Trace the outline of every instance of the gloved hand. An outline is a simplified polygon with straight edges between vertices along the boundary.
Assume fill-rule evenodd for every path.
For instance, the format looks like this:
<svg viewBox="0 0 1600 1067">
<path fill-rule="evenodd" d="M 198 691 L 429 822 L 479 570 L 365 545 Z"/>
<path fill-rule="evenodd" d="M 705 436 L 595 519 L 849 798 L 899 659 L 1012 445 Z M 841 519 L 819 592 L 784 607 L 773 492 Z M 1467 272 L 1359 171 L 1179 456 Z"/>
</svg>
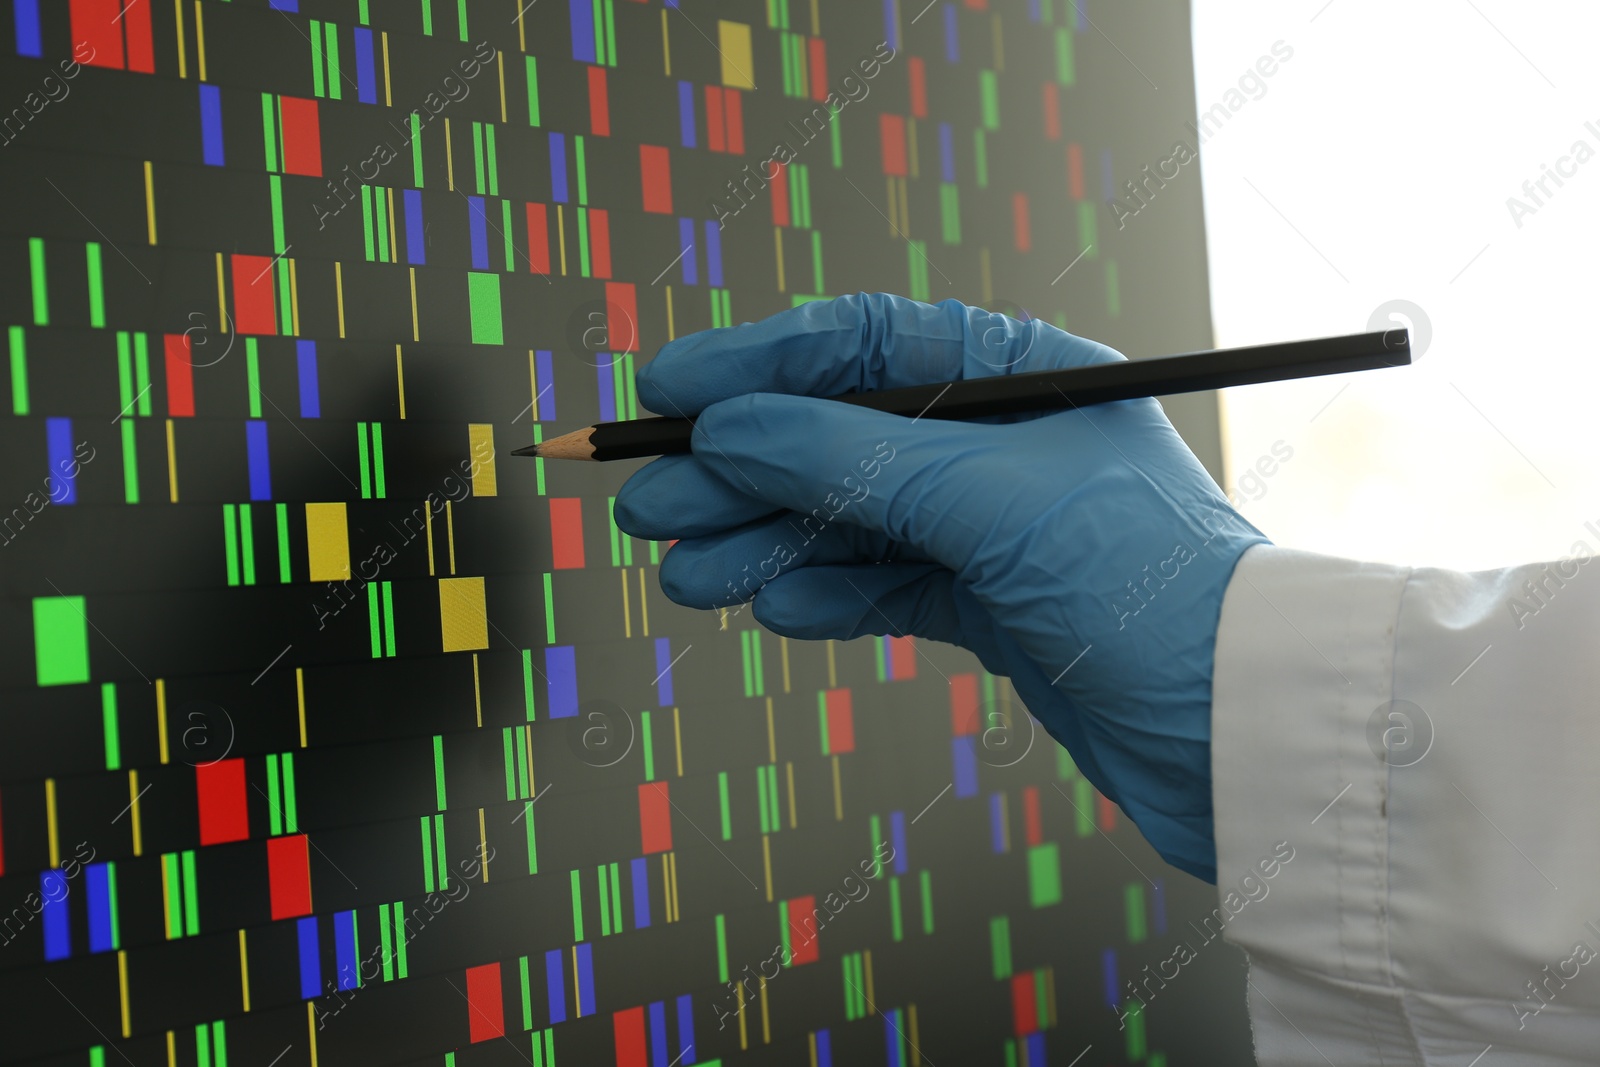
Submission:
<svg viewBox="0 0 1600 1067">
<path fill-rule="evenodd" d="M 1210 763 L 1212 657 L 1223 594 L 1239 556 L 1267 538 L 1239 515 L 1172 427 L 1155 399 L 1142 399 L 976 423 L 898 416 L 819 399 L 827 395 L 1122 360 L 1115 350 L 1036 321 L 1022 322 L 948 299 L 934 307 L 887 294 L 858 294 L 787 310 L 764 321 L 690 334 L 666 345 L 637 375 L 638 399 L 657 414 L 698 417 L 690 454 L 659 458 L 630 478 L 615 500 L 617 526 L 642 539 L 680 539 L 660 563 L 661 587 L 677 603 L 705 609 L 752 600 L 755 619 L 782 636 L 819 639 L 893 633 L 959 644 L 973 651 L 992 674 L 1009 676 L 1029 709 L 1102 793 L 1120 806 L 1169 863 L 1215 882 Z"/>
</svg>

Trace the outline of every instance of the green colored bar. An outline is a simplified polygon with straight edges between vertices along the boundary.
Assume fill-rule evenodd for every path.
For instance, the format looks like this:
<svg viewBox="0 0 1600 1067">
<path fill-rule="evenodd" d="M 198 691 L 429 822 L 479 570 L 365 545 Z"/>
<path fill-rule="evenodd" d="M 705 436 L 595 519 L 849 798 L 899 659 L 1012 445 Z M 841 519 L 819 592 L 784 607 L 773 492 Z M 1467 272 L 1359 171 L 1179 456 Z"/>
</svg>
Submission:
<svg viewBox="0 0 1600 1067">
<path fill-rule="evenodd" d="M 920 874 L 920 889 L 923 918 L 923 929 L 925 934 L 932 935 L 934 931 L 934 916 L 931 889 L 931 872 L 925 869 Z"/>
<path fill-rule="evenodd" d="M 612 923 L 614 931 L 620 934 L 623 930 L 622 905 L 622 896 L 620 887 L 619 862 L 611 862 L 610 871 L 612 890 Z"/>
<path fill-rule="evenodd" d="M 1098 259 L 1097 243 L 1097 230 L 1098 226 L 1095 207 L 1088 200 L 1079 202 L 1078 209 L 1079 246 L 1084 250 L 1083 254 L 1086 259 Z"/>
<path fill-rule="evenodd" d="M 441 891 L 448 889 L 448 868 L 446 858 L 446 853 L 444 826 L 442 815 L 435 815 L 433 819 L 436 845 L 435 854 L 435 859 L 438 866 L 438 884 Z"/>
<path fill-rule="evenodd" d="M 870 841 L 875 845 L 883 840 L 881 833 L 881 823 L 880 818 L 876 813 L 869 816 L 869 827 Z M 883 871 L 883 863 L 874 856 L 872 879 L 881 878 Z"/>
<path fill-rule="evenodd" d="M 1009 920 L 1007 916 L 999 916 L 991 919 L 990 926 L 993 973 L 994 980 L 1002 980 L 1012 977 L 1012 968 L 1010 946 Z"/>
<path fill-rule="evenodd" d="M 1044 968 L 1036 968 L 1033 973 L 1036 1002 L 1036 1018 L 1041 1027 L 1045 1026 L 1048 1019 L 1050 1006 L 1048 995 L 1048 985 Z"/>
<path fill-rule="evenodd" d="M 826 690 L 818 690 L 818 699 L 819 728 L 821 745 L 821 755 L 830 755 L 829 733 L 826 703 Z"/>
<path fill-rule="evenodd" d="M 369 0 L 358 0 L 358 14 L 359 20 L 362 25 L 370 25 Z"/>
<path fill-rule="evenodd" d="M 385 580 L 382 584 L 382 590 L 385 642 L 385 656 L 392 657 L 396 655 L 396 648 L 395 625 L 392 594 L 392 583 Z"/>
<path fill-rule="evenodd" d="M 134 395 L 132 383 L 131 342 L 130 335 L 125 331 L 118 331 L 116 335 L 119 395 L 120 406 L 119 417 L 129 414 L 134 402 Z"/>
<path fill-rule="evenodd" d="M 361 485 L 361 494 L 363 499 L 370 499 L 372 495 L 371 490 L 371 474 L 366 422 L 357 422 L 358 440 L 358 449 Z"/>
<path fill-rule="evenodd" d="M 391 262 L 391 257 L 388 235 L 388 220 L 387 203 L 382 187 L 375 187 L 373 195 L 377 250 L 377 257 L 380 262 Z"/>
<path fill-rule="evenodd" d="M 606 864 L 601 864 L 597 868 L 599 895 L 599 905 L 601 925 L 601 937 L 609 936 L 612 932 L 610 900 L 608 893 L 608 874 Z"/>
<path fill-rule="evenodd" d="M 236 528 L 235 505 L 226 503 L 223 508 L 227 584 L 231 587 L 239 585 L 238 545 Z"/>
<path fill-rule="evenodd" d="M 168 890 L 166 923 L 167 927 L 167 938 L 171 939 L 183 936 L 181 909 L 182 885 L 179 870 L 178 853 L 165 853 L 162 858 Z"/>
<path fill-rule="evenodd" d="M 615 7 L 615 0 L 604 0 L 606 49 L 607 53 L 606 65 L 615 66 L 616 61 L 615 19 L 614 15 Z"/>
<path fill-rule="evenodd" d="M 1008 1038 L 1004 1045 L 1004 1067 L 1018 1067 L 1015 1040 Z"/>
<path fill-rule="evenodd" d="M 1028 850 L 1030 901 L 1032 907 L 1037 908 L 1059 903 L 1061 899 L 1061 879 L 1058 847 L 1054 842 L 1032 847 Z"/>
<path fill-rule="evenodd" d="M 586 155 L 585 138 L 582 134 L 574 136 L 575 146 L 576 170 L 579 205 L 587 205 Z"/>
<path fill-rule="evenodd" d="M 265 169 L 270 172 L 278 170 L 277 155 L 277 135 L 273 94 L 262 93 L 262 111 L 265 158 Z"/>
<path fill-rule="evenodd" d="M 111 948 L 120 950 L 120 928 L 118 894 L 116 875 L 116 864 L 113 860 L 106 863 L 107 889 L 109 904 L 111 936 Z"/>
<path fill-rule="evenodd" d="M 882 683 L 886 681 L 886 676 L 883 649 L 883 641 L 881 637 L 874 637 L 872 644 L 874 655 L 874 663 L 877 682 Z"/>
<path fill-rule="evenodd" d="M 324 24 L 326 42 L 328 94 L 334 100 L 341 100 L 342 94 L 339 48 L 336 27 L 332 22 Z"/>
<path fill-rule="evenodd" d="M 28 415 L 30 410 L 26 352 L 25 329 L 19 325 L 13 325 L 8 330 L 13 413 L 17 415 Z"/>
<path fill-rule="evenodd" d="M 240 551 L 243 567 L 243 582 L 246 586 L 255 584 L 255 576 L 253 534 L 253 512 L 250 504 L 240 504 L 239 512 L 241 540 Z"/>
<path fill-rule="evenodd" d="M 126 503 L 137 504 L 140 499 L 138 481 L 136 440 L 133 421 L 127 419 L 120 419 L 123 461 L 123 468 Z"/>
<path fill-rule="evenodd" d="M 430 826 L 430 820 L 428 816 L 424 815 L 419 819 L 424 871 L 424 887 L 426 892 L 431 893 L 436 890 L 435 879 L 435 863 L 433 853 L 433 837 Z M 400 918 L 397 913 L 397 925 Z"/>
<path fill-rule="evenodd" d="M 1064 28 L 1056 30 L 1056 58 L 1058 82 L 1064 86 L 1075 85 L 1075 66 L 1072 39 L 1070 32 Z"/>
<path fill-rule="evenodd" d="M 393 948 L 391 936 L 390 909 L 389 904 L 379 904 L 379 912 L 382 978 L 386 982 L 393 980 Z"/>
<path fill-rule="evenodd" d="M 274 754 L 267 754 L 266 761 L 268 784 L 269 816 L 269 832 L 273 837 L 282 833 L 281 788 L 278 757 Z"/>
<path fill-rule="evenodd" d="M 398 900 L 393 906 L 393 913 L 396 926 L 396 933 L 398 964 L 398 978 L 403 979 L 408 977 L 408 942 L 405 936 L 401 914 L 401 904 Z"/>
<path fill-rule="evenodd" d="M 1075 784 L 1076 831 L 1079 837 L 1088 836 L 1094 832 L 1092 812 L 1094 805 L 1093 787 L 1086 778 L 1079 778 Z"/>
<path fill-rule="evenodd" d="M 741 667 L 743 680 L 744 694 L 747 698 L 753 696 L 753 684 L 751 664 L 750 641 L 750 632 L 743 629 L 740 633 Z"/>
<path fill-rule="evenodd" d="M 500 280 L 498 275 L 478 272 L 469 272 L 467 276 L 472 343 L 498 345 L 503 344 L 503 326 L 501 314 Z"/>
<path fill-rule="evenodd" d="M 980 89 L 983 127 L 988 130 L 998 130 L 999 124 L 998 91 L 996 73 L 991 70 L 982 70 L 980 74 Z"/>
<path fill-rule="evenodd" d="M 446 796 L 446 786 L 442 735 L 434 735 L 433 742 L 433 748 L 434 766 L 436 778 L 436 800 L 439 811 L 447 811 Z M 389 607 L 386 603 L 386 614 Z"/>
<path fill-rule="evenodd" d="M 946 244 L 959 245 L 961 241 L 961 229 L 959 199 L 959 186 L 953 183 L 941 183 L 942 238 Z"/>
<path fill-rule="evenodd" d="M 770 833 L 770 822 L 767 798 L 767 791 L 765 787 L 765 767 L 760 766 L 756 767 L 757 775 L 757 785 L 759 812 L 760 832 L 764 834 Z"/>
<path fill-rule="evenodd" d="M 432 0 L 421 0 L 423 33 L 432 36 L 433 30 Z"/>
<path fill-rule="evenodd" d="M 1108 260 L 1105 265 L 1106 289 L 1107 308 L 1110 315 L 1115 317 L 1120 315 L 1120 303 L 1119 280 L 1117 265 L 1114 260 Z"/>
<path fill-rule="evenodd" d="M 530 649 L 523 649 L 522 657 L 526 721 L 535 721 L 535 706 L 533 684 L 533 674 L 532 653 Z"/>
<path fill-rule="evenodd" d="M 832 165 L 836 170 L 842 168 L 842 149 L 839 112 L 835 110 L 829 126 L 831 146 L 831 159 Z"/>
<path fill-rule="evenodd" d="M 536 839 L 532 801 L 526 801 L 524 807 L 524 821 L 526 825 L 527 841 L 527 848 L 529 860 L 529 875 L 538 874 Z"/>
<path fill-rule="evenodd" d="M 291 262 L 286 258 L 278 258 L 275 267 L 278 279 L 276 298 L 279 304 L 280 320 L 280 334 L 287 336 L 292 335 L 294 331 L 292 290 L 289 272 Z"/>
<path fill-rule="evenodd" d="M 1056 766 L 1058 778 L 1064 780 L 1071 779 L 1077 769 L 1066 747 L 1059 744 L 1056 748 Z"/>
<path fill-rule="evenodd" d="M 289 583 L 291 579 L 291 569 L 289 543 L 287 504 L 279 502 L 275 506 L 277 530 L 277 539 L 279 558 L 279 575 L 280 583 L 285 584 Z"/>
<path fill-rule="evenodd" d="M 587 209 L 579 208 L 576 212 L 578 227 L 578 239 L 580 258 L 580 274 L 584 277 L 589 277 L 591 272 L 588 235 L 587 216 Z"/>
<path fill-rule="evenodd" d="M 521 988 L 521 1001 L 523 1017 L 523 1027 L 525 1031 L 532 1029 L 531 996 L 531 989 L 529 967 L 529 960 L 527 956 L 520 956 L 519 961 Z"/>
<path fill-rule="evenodd" d="M 89 1053 L 89 1059 L 90 1067 L 106 1067 L 106 1062 L 105 1047 L 97 1045 L 90 1048 Z"/>
<path fill-rule="evenodd" d="M 583 931 L 583 916 L 581 898 L 581 892 L 580 873 L 578 869 L 573 869 L 570 874 L 572 899 L 574 934 L 574 941 L 580 943 L 584 940 Z"/>
<path fill-rule="evenodd" d="M 633 352 L 624 353 L 624 379 L 627 398 L 628 412 L 628 419 L 635 419 L 639 418 L 636 384 L 636 376 Z M 624 544 L 624 559 L 625 565 L 632 565 L 631 546 L 631 538 Z"/>
<path fill-rule="evenodd" d="M 779 917 L 781 948 L 780 961 L 789 961 L 792 953 L 788 901 L 779 901 Z M 781 963 L 781 965 L 793 965 L 791 964 Z"/>
<path fill-rule="evenodd" d="M 422 157 L 421 126 L 420 117 L 417 112 L 413 111 L 410 116 L 414 174 L 414 184 L 417 189 L 424 188 Z"/>
<path fill-rule="evenodd" d="M 595 60 L 597 65 L 606 65 L 605 44 L 603 29 L 604 24 L 603 19 L 602 0 L 592 0 L 592 24 L 594 28 L 595 50 Z"/>
<path fill-rule="evenodd" d="M 723 320 L 725 325 L 732 325 L 731 302 L 731 290 L 724 288 L 720 290 L 722 305 L 722 312 Z"/>
<path fill-rule="evenodd" d="M 202 1023 L 195 1025 L 195 1039 L 197 1063 L 197 1067 L 212 1067 L 210 1052 L 210 1036 L 207 1024 Z"/>
<path fill-rule="evenodd" d="M 530 126 L 540 126 L 540 107 L 536 57 L 531 54 L 526 57 L 526 71 L 528 87 L 528 109 Z"/>
<path fill-rule="evenodd" d="M 544 459 L 535 457 L 536 479 L 536 493 L 540 496 L 546 496 L 545 483 Z M 535 422 L 533 427 L 534 437 L 534 443 L 542 443 L 542 426 Z"/>
<path fill-rule="evenodd" d="M 312 57 L 314 95 L 319 98 L 325 96 L 324 66 L 323 62 L 321 25 L 317 19 L 310 21 L 310 41 Z"/>
<path fill-rule="evenodd" d="M 375 249 L 373 225 L 372 187 L 364 184 L 361 187 L 361 199 L 364 241 L 364 251 L 365 257 L 369 262 L 375 259 Z"/>
<path fill-rule="evenodd" d="M 647 782 L 654 780 L 652 716 L 650 711 L 642 711 L 641 716 L 642 743 L 644 762 L 644 775 Z"/>
<path fill-rule="evenodd" d="M 1137 944 L 1144 942 L 1147 935 L 1144 898 L 1141 883 L 1132 883 L 1125 887 L 1124 898 L 1127 936 L 1130 943 Z"/>
<path fill-rule="evenodd" d="M 1125 1040 L 1125 1048 L 1128 1058 L 1135 1062 L 1144 1058 L 1146 1051 L 1146 1041 L 1142 1002 L 1134 1001 L 1129 1007 L 1126 1013 L 1127 1025 Z"/>
<path fill-rule="evenodd" d="M 46 274 L 46 258 L 43 238 L 29 238 L 30 268 L 34 322 L 38 326 L 49 326 L 49 313 Z"/>
<path fill-rule="evenodd" d="M 89 656 L 84 596 L 79 596 L 34 597 L 33 602 L 34 635 L 37 684 L 41 686 L 85 682 L 89 681 Z"/>
<path fill-rule="evenodd" d="M 728 777 L 727 772 L 718 772 L 718 785 L 722 840 L 731 840 L 731 814 L 730 810 Z"/>
<path fill-rule="evenodd" d="M 555 631 L 555 617 L 553 605 L 552 576 L 551 572 L 545 572 L 543 576 L 545 614 L 546 618 L 547 643 L 554 644 L 556 640 Z M 529 705 L 531 718 L 531 712 L 532 704 L 530 699 Z"/>
<path fill-rule="evenodd" d="M 103 683 L 101 688 L 106 769 L 110 771 L 120 770 L 120 743 L 117 710 L 117 696 L 115 683 Z"/>
<path fill-rule="evenodd" d="M 751 656 L 754 674 L 755 695 L 760 696 L 764 695 L 763 658 L 761 648 L 761 635 L 759 630 L 750 630 L 752 651 Z"/>
<path fill-rule="evenodd" d="M 502 200 L 502 230 L 506 267 L 507 272 L 515 271 L 515 252 L 513 238 L 513 227 L 509 200 Z M 491 168 L 491 190 L 496 184 L 494 172 Z M 491 147 L 494 141 L 492 125 L 489 129 Z"/>
<path fill-rule="evenodd" d="M 96 242 L 87 242 L 86 249 L 90 311 L 90 325 L 97 328 L 104 328 L 106 320 L 103 271 L 100 244 Z"/>
<path fill-rule="evenodd" d="M 379 499 L 386 499 L 386 484 L 383 445 L 383 432 L 381 422 L 371 422 L 373 479 L 375 497 Z"/>
<path fill-rule="evenodd" d="M 718 913 L 715 919 L 717 945 L 718 981 L 725 984 L 729 979 L 725 915 Z"/>
<path fill-rule="evenodd" d="M 280 758 L 282 773 L 285 804 L 285 827 L 287 833 L 293 834 L 298 832 L 297 808 L 297 792 L 295 782 L 294 757 L 292 752 L 285 752 Z"/>
<path fill-rule="evenodd" d="M 506 799 L 509 801 L 517 798 L 519 794 L 517 783 L 517 769 L 519 761 L 513 747 L 512 727 L 504 727 L 503 732 L 503 744 L 506 790 Z"/>
<path fill-rule="evenodd" d="M 986 136 L 983 127 L 974 129 L 974 140 L 975 162 L 977 184 L 979 188 L 987 188 L 989 181 Z"/>
<path fill-rule="evenodd" d="M 473 153 L 475 185 L 475 192 L 481 196 L 485 191 L 485 169 L 483 131 L 483 123 L 472 122 Z"/>
<path fill-rule="evenodd" d="M 376 584 L 368 582 L 367 586 L 371 647 L 372 658 L 380 658 L 382 653 L 378 592 Z"/>
<path fill-rule="evenodd" d="M 199 931 L 197 882 L 195 870 L 194 850 L 184 850 L 181 855 L 183 888 L 184 924 L 186 937 L 198 935 Z"/>
<path fill-rule="evenodd" d="M 147 416 L 151 415 L 150 381 L 148 355 L 148 335 L 142 332 L 134 333 L 135 377 L 135 396 L 139 416 Z"/>
<path fill-rule="evenodd" d="M 515 729 L 513 740 L 516 751 L 516 757 L 517 783 L 519 791 L 518 796 L 525 798 L 531 796 L 531 787 L 527 749 L 528 731 L 526 727 Z"/>
<path fill-rule="evenodd" d="M 468 42 L 468 25 L 466 4 L 466 0 L 458 0 L 458 14 L 460 38 L 462 42 Z"/>
<path fill-rule="evenodd" d="M 855 1019 L 855 997 L 852 982 L 853 978 L 850 955 L 846 954 L 841 959 L 844 998 L 845 1002 L 845 1014 L 847 1022 Z"/>
<path fill-rule="evenodd" d="M 890 878 L 891 922 L 892 937 L 895 942 L 903 941 L 903 926 L 900 887 L 898 878 Z"/>
</svg>

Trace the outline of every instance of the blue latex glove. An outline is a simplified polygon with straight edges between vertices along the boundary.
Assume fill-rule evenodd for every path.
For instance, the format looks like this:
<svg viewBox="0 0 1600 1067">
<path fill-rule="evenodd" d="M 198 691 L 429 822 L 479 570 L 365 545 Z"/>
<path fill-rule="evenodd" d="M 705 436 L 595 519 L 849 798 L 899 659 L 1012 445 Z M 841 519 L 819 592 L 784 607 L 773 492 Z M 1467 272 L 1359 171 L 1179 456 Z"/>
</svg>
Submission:
<svg viewBox="0 0 1600 1067">
<path fill-rule="evenodd" d="M 636 376 L 639 401 L 661 415 L 698 415 L 692 454 L 659 458 L 632 476 L 615 500 L 616 524 L 636 537 L 679 540 L 660 564 L 661 587 L 677 603 L 706 609 L 752 600 L 755 618 L 776 634 L 813 640 L 893 633 L 963 645 L 994 674 L 1009 676 L 1029 709 L 1100 791 L 1124 810 L 1169 863 L 1215 882 L 1210 762 L 1210 718 L 1213 653 L 1223 591 L 1242 552 L 1268 539 L 1236 512 L 1151 398 L 979 423 L 906 418 L 819 399 L 834 394 L 1116 361 L 1120 353 L 1038 321 L 1021 322 L 947 299 L 936 307 L 885 294 L 860 294 L 800 306 L 757 323 L 691 334 L 667 344 Z"/>
</svg>

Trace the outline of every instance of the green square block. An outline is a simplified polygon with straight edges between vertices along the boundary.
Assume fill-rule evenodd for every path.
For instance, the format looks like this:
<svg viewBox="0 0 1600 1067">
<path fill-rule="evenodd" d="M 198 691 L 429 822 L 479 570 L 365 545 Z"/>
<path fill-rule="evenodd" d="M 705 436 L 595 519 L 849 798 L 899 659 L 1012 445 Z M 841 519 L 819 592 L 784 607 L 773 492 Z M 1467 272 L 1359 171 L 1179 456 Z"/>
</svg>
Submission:
<svg viewBox="0 0 1600 1067">
<path fill-rule="evenodd" d="M 1060 903 L 1062 898 L 1059 854 L 1057 844 L 1050 843 L 1029 848 L 1030 904 L 1035 908 Z"/>
<path fill-rule="evenodd" d="M 486 273 L 469 272 L 468 279 L 472 343 L 477 344 L 488 344 L 499 345 L 503 343 L 503 330 L 501 304 L 500 280 L 498 275 Z"/>
<path fill-rule="evenodd" d="M 42 686 L 88 682 L 90 676 L 85 598 L 80 596 L 34 597 L 33 610 L 37 684 Z"/>
</svg>

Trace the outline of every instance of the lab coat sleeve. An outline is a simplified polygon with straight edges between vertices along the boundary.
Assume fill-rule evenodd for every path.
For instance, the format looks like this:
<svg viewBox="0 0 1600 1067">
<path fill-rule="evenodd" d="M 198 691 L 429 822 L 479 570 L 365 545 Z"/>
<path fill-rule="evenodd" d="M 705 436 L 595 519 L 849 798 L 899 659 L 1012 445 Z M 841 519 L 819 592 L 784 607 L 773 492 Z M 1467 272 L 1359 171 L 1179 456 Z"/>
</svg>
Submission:
<svg viewBox="0 0 1600 1067">
<path fill-rule="evenodd" d="M 1475 573 L 1369 564 L 1261 544 L 1241 557 L 1221 607 L 1213 686 L 1213 766 L 1219 904 L 1207 923 L 1249 954 L 1248 1005 L 1260 1065 L 1571 1065 L 1600 1063 L 1600 627 L 1600 561 L 1585 558 Z"/>
</svg>

